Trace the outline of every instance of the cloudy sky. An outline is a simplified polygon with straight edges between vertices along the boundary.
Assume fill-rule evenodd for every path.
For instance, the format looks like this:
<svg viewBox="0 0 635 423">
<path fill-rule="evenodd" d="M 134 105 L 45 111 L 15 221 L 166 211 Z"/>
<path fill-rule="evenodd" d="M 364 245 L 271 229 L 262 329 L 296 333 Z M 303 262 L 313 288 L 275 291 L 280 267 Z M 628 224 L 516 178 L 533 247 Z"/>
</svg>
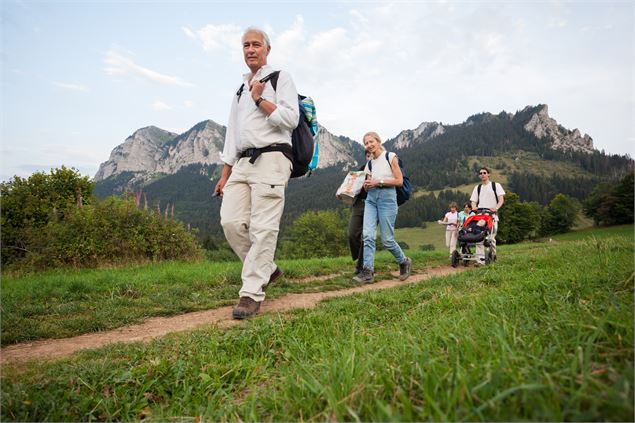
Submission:
<svg viewBox="0 0 635 423">
<path fill-rule="evenodd" d="M 0 181 L 65 165 L 93 178 L 100 163 L 107 160 L 112 150 L 136 130 L 151 124 L 180 134 L 206 118 L 226 125 L 232 97 L 247 69 L 242 59 L 240 37 L 244 29 L 255 24 L 269 32 L 273 43 L 269 64 L 290 71 L 300 92 L 314 97 L 320 122 L 333 133 L 359 140 L 365 131 L 374 130 L 387 139 L 428 120 L 456 125 L 474 113 L 507 111 L 512 113 L 529 105 L 548 104 L 550 115 L 568 129 L 578 128 L 592 137 L 596 148 L 612 153 L 634 155 L 634 3 L 630 1 L 520 1 L 297 2 L 115 1 L 23 1 L 1 0 L 1 70 L 2 132 Z"/>
</svg>

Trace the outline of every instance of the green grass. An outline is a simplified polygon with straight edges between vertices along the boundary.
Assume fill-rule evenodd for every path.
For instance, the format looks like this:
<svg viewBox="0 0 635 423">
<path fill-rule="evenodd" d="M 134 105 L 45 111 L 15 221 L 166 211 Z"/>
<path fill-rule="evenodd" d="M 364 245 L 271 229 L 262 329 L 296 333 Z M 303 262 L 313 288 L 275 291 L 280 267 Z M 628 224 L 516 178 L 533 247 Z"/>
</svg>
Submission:
<svg viewBox="0 0 635 423">
<path fill-rule="evenodd" d="M 550 242 L 510 246 L 495 265 L 399 288 L 328 300 L 315 308 L 281 315 L 263 315 L 231 329 L 210 328 L 160 338 L 150 344 L 114 345 L 56 362 L 2 368 L 2 420 L 51 421 L 132 420 L 166 421 L 203 420 L 220 421 L 441 421 L 633 421 L 633 226 L 579 233 L 574 241 L 561 236 Z"/>
<path fill-rule="evenodd" d="M 435 221 L 433 222 L 426 222 L 426 228 L 399 228 L 395 230 L 395 239 L 398 241 L 403 241 L 407 243 L 411 250 L 419 250 L 421 245 L 433 245 L 436 251 L 445 251 L 448 249 L 445 245 L 445 226 L 440 225 Z"/>
<path fill-rule="evenodd" d="M 69 271 L 52 271 L 16 277 L 4 276 L 2 282 L 2 345 L 31 340 L 67 337 L 85 333 L 112 329 L 139 322 L 148 317 L 174 315 L 235 304 L 241 284 L 241 266 L 239 262 L 221 263 L 203 262 L 191 263 L 165 262 L 124 268 Z M 355 264 L 347 257 L 325 259 L 283 260 L 276 263 L 285 270 L 285 278 L 267 291 L 267 298 L 275 298 L 288 293 L 322 291 L 356 286 L 351 279 Z M 446 257 L 438 252 L 411 251 L 407 254 L 413 258 L 415 269 L 448 263 Z M 398 268 L 389 252 L 382 252 L 377 255 L 376 272 L 381 274 Z M 342 277 L 308 283 L 294 283 L 297 279 L 343 272 Z"/>
</svg>

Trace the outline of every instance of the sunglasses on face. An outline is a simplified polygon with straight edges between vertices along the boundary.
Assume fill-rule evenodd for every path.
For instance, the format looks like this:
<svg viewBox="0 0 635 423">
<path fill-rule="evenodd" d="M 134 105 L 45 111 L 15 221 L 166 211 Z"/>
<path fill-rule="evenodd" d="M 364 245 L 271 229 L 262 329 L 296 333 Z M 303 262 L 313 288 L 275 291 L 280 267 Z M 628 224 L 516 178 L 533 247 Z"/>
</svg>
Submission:
<svg viewBox="0 0 635 423">
<path fill-rule="evenodd" d="M 479 172 L 480 175 L 487 174 L 487 172 Z"/>
</svg>

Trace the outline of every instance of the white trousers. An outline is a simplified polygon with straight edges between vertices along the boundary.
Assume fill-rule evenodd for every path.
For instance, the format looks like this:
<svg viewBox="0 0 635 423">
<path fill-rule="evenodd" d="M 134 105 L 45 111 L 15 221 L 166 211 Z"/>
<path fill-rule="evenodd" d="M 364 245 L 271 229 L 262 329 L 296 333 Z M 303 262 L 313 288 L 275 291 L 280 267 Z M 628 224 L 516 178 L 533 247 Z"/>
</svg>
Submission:
<svg viewBox="0 0 635 423">
<path fill-rule="evenodd" d="M 268 282 L 276 267 L 273 261 L 276 248 L 280 222 L 284 207 L 285 191 L 292 169 L 292 163 L 280 152 L 268 152 L 260 155 L 254 164 L 249 163 L 249 158 L 242 158 L 233 166 L 231 174 L 223 190 L 223 198 L 220 212 L 221 222 L 228 243 L 243 263 L 242 274 L 242 285 L 239 295 L 249 297 L 259 302 L 264 300 L 265 294 L 262 289 Z"/>
<path fill-rule="evenodd" d="M 446 230 L 445 239 L 445 243 L 446 247 L 449 247 L 449 251 L 451 255 L 456 249 L 458 234 L 456 230 Z"/>
<path fill-rule="evenodd" d="M 497 232 L 498 222 L 495 218 L 492 225 L 491 242 L 491 249 L 493 254 L 496 255 L 496 239 L 495 239 Z M 484 243 L 476 243 L 476 256 L 478 260 L 484 262 L 485 260 L 485 250 Z"/>
</svg>

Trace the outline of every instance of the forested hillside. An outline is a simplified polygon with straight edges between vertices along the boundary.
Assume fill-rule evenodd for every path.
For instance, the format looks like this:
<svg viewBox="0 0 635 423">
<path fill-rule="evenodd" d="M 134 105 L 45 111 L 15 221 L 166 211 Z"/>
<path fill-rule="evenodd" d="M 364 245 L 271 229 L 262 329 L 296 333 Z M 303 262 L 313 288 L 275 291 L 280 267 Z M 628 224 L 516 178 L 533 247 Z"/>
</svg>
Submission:
<svg viewBox="0 0 635 423">
<path fill-rule="evenodd" d="M 385 148 L 400 154 L 415 190 L 414 198 L 400 208 L 397 227 L 413 227 L 442 216 L 451 201 L 461 202 L 467 200 L 472 187 L 478 183 L 477 170 L 482 165 L 492 167 L 495 181 L 503 183 L 506 190 L 517 193 L 521 201 L 547 205 L 559 192 L 583 201 L 600 182 L 614 183 L 633 168 L 633 160 L 627 156 L 609 155 L 596 150 L 553 149 L 553 139 L 538 136 L 527 129 L 528 121 L 539 116 L 546 117 L 546 105 L 526 108 L 514 114 L 503 112 L 498 114 L 482 113 L 470 117 L 462 124 L 442 126 L 443 130 L 432 136 L 425 130 L 416 136 L 410 131 L 407 142 L 400 141 L 401 149 L 394 149 L 397 138 L 385 141 Z M 199 238 L 223 236 L 219 221 L 220 199 L 211 197 L 212 190 L 218 179 L 219 165 L 192 164 L 171 175 L 156 174 L 154 180 L 134 190 L 144 192 L 148 207 L 161 210 L 169 204 L 174 206 L 175 216 L 199 231 Z M 335 193 L 346 172 L 356 166 L 341 164 L 319 168 L 308 178 L 292 179 L 289 184 L 281 229 L 283 236 L 297 216 L 309 210 L 343 209 L 347 207 L 335 199 Z M 133 178 L 133 174 L 122 173 L 97 183 L 95 192 L 99 197 L 120 193 L 120 187 Z M 361 144 L 350 143 L 348 150 L 359 164 L 363 164 L 363 149 Z M 570 135 L 576 132 L 557 127 Z"/>
</svg>

